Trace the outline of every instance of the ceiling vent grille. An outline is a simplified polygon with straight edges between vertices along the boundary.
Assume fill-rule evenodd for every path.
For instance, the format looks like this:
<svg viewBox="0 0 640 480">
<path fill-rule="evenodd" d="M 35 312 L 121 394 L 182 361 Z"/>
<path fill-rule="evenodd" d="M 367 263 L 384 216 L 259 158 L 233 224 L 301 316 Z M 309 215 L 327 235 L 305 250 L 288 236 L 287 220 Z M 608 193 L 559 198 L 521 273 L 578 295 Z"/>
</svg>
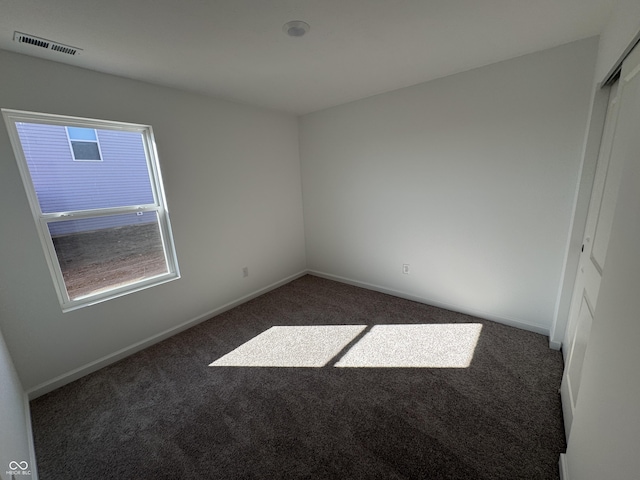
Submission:
<svg viewBox="0 0 640 480">
<path fill-rule="evenodd" d="M 14 34 L 14 41 L 21 44 L 25 44 L 69 55 L 79 55 L 82 49 L 31 35 L 15 31 Z"/>
</svg>

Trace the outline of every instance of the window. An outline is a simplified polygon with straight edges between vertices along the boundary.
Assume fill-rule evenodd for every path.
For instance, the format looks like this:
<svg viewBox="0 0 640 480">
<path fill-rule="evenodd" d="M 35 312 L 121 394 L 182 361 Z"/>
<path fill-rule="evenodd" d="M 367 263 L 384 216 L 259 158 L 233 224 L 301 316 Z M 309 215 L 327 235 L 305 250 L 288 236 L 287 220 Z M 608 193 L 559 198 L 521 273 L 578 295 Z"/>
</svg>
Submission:
<svg viewBox="0 0 640 480">
<path fill-rule="evenodd" d="M 93 304 L 179 278 L 178 268 L 153 134 L 150 126 L 2 109 L 14 151 L 62 309 L 67 311 Z"/>
<path fill-rule="evenodd" d="M 95 129 L 66 126 L 66 130 L 74 161 L 101 161 L 102 157 L 98 140 L 97 134 Z"/>
</svg>

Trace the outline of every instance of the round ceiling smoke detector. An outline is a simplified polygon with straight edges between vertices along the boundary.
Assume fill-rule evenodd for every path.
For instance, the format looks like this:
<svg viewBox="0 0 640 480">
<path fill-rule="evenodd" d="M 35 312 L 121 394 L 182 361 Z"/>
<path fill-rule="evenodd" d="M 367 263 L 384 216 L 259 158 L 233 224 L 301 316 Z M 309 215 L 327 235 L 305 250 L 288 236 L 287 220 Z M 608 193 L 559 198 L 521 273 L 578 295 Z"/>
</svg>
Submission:
<svg viewBox="0 0 640 480">
<path fill-rule="evenodd" d="M 290 21 L 283 25 L 283 30 L 288 36 L 293 37 L 302 37 L 310 30 L 310 26 L 306 22 L 300 21 Z"/>
</svg>

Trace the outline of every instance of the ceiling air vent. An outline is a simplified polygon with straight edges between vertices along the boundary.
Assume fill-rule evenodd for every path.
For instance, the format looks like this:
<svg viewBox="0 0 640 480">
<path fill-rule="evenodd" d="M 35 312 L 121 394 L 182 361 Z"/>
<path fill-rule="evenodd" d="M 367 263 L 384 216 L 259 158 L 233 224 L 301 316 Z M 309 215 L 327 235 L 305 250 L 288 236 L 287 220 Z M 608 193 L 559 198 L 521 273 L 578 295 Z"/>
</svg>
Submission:
<svg viewBox="0 0 640 480">
<path fill-rule="evenodd" d="M 52 41 L 31 35 L 15 31 L 14 34 L 14 41 L 18 43 L 31 45 L 40 48 L 70 55 L 79 55 L 82 49 Z"/>
</svg>

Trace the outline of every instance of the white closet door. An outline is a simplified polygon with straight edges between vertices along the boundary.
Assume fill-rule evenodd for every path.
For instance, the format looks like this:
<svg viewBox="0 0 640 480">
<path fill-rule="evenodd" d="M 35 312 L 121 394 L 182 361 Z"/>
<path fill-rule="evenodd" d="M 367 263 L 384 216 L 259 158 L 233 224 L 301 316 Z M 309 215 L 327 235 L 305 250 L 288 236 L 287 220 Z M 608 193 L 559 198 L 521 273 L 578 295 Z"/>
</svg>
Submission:
<svg viewBox="0 0 640 480">
<path fill-rule="evenodd" d="M 573 412 L 578 402 L 583 363 L 595 310 L 603 271 L 606 267 L 606 259 L 610 234 L 622 176 L 623 165 L 627 147 L 630 143 L 629 132 L 634 130 L 628 128 L 640 106 L 640 48 L 636 48 L 624 63 L 619 81 L 612 87 L 588 214 L 582 251 L 574 290 L 565 339 L 568 349 L 561 389 L 566 433 L 569 437 L 573 416 Z"/>
</svg>

